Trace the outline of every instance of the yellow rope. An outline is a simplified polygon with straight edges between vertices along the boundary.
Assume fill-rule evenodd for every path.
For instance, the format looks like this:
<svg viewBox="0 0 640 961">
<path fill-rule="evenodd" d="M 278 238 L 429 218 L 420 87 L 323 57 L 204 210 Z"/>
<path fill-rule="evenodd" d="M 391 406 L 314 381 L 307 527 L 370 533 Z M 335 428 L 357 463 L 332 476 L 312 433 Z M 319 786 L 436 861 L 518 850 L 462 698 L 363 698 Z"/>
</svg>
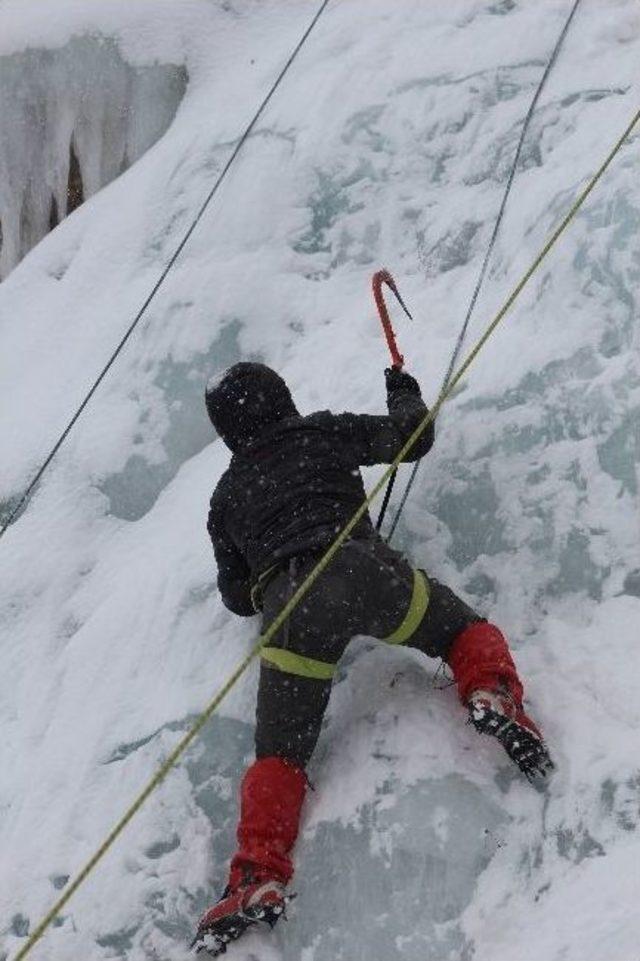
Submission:
<svg viewBox="0 0 640 961">
<path fill-rule="evenodd" d="M 13 960 L 23 961 L 76 891 L 85 880 L 152 793 L 164 779 L 177 761 L 214 713 L 220 704 L 264 646 L 270 642 L 289 616 L 325 569 L 367 511 L 370 504 L 380 492 L 388 479 L 412 448 L 428 425 L 435 419 L 444 402 L 455 389 L 509 309 L 590 194 L 640 119 L 639 109 L 598 170 L 578 197 L 563 220 L 553 233 L 447 385 L 442 390 L 433 407 L 427 414 L 383 474 L 370 493 L 305 580 L 298 588 L 281 611 L 177 745 L 74 880 L 38 925 Z"/>
</svg>

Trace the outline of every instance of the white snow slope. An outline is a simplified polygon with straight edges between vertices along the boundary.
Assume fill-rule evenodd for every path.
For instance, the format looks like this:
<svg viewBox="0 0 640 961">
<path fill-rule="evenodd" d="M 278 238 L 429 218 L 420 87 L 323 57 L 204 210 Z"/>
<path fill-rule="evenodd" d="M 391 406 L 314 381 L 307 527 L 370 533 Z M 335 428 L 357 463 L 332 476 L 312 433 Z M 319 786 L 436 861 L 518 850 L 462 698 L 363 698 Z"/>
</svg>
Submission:
<svg viewBox="0 0 640 961">
<path fill-rule="evenodd" d="M 201 396 L 206 378 L 239 358 L 261 358 L 285 374 L 301 409 L 381 411 L 386 350 L 369 296 L 370 274 L 382 264 L 392 269 L 417 320 L 397 320 L 400 345 L 431 400 L 437 392 L 481 263 L 527 106 L 568 11 L 571 0 L 397 0 L 333 0 L 149 312 L 46 475 L 30 505 L 0 543 L 1 599 L 0 957 L 11 957 L 255 639 L 258 621 L 234 618 L 220 604 L 205 526 L 208 498 L 229 457 L 207 423 Z M 307 804 L 290 920 L 268 935 L 250 935 L 227 955 L 240 961 L 637 961 L 640 956 L 640 710 L 637 629 L 640 605 L 638 482 L 640 389 L 637 313 L 640 137 L 634 136 L 445 408 L 395 543 L 503 627 L 513 644 L 532 710 L 547 734 L 559 767 L 546 792 L 534 792 L 495 745 L 472 732 L 452 691 L 433 682 L 437 663 L 360 638 L 349 649 L 310 775 L 317 788 Z M 312 0 L 56 0 L 0 0 L 0 54 L 65 45 L 73 36 L 96 33 L 113 38 L 129 61 L 185 63 L 191 82 L 166 135 L 122 176 L 92 198 L 33 250 L 0 287 L 2 499 L 6 507 L 23 490 L 142 303 L 249 119 L 317 8 Z M 32 953 L 33 959 L 179 959 L 201 910 L 220 892 L 233 842 L 237 784 L 251 752 L 255 664 L 195 746 L 140 813 Z M 533 123 L 492 265 L 467 344 L 476 338 L 638 107 L 640 12 L 634 0 L 583 0 Z"/>
</svg>

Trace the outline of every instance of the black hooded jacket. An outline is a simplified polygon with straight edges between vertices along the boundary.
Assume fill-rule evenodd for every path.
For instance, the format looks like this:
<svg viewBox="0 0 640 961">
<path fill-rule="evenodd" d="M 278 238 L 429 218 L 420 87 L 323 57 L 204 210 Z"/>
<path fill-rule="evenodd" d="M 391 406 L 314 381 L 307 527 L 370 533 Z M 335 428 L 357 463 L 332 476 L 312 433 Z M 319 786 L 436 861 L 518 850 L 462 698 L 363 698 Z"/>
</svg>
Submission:
<svg viewBox="0 0 640 961">
<path fill-rule="evenodd" d="M 276 564 L 294 556 L 326 548 L 366 498 L 359 467 L 391 462 L 427 413 L 417 382 L 407 374 L 394 371 L 387 379 L 389 415 L 321 412 L 302 417 L 297 411 L 285 382 L 273 371 L 263 365 L 243 363 L 230 368 L 221 380 L 207 388 L 206 402 L 212 422 L 234 454 L 229 467 L 220 480 L 211 498 L 208 525 L 218 567 L 218 584 L 225 606 L 239 615 L 255 614 L 250 592 L 260 575 Z M 415 461 L 428 452 L 434 440 L 433 425 L 428 426 L 405 460 Z M 350 536 L 369 537 L 374 529 L 367 513 Z"/>
</svg>

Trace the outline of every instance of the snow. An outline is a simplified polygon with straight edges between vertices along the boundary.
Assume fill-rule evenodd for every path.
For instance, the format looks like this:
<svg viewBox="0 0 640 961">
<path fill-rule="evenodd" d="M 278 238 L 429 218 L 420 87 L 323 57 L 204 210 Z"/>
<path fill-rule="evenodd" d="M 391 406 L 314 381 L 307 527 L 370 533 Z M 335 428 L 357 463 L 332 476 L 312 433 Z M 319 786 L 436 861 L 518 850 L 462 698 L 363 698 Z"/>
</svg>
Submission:
<svg viewBox="0 0 640 961">
<path fill-rule="evenodd" d="M 219 387 L 230 369 L 226 368 L 213 374 L 207 379 L 205 390 L 205 395 L 212 393 Z"/>
<path fill-rule="evenodd" d="M 0 802 L 0 956 L 13 954 L 255 640 L 259 621 L 236 619 L 221 607 L 205 525 L 209 496 L 230 455 L 212 433 L 202 399 L 208 378 L 241 359 L 268 362 L 286 377 L 299 409 L 381 410 L 386 350 L 370 295 L 370 274 L 383 264 L 392 270 L 416 322 L 393 315 L 400 347 L 431 400 L 442 378 L 484 254 L 527 106 L 570 7 L 564 0 L 458 0 L 445 4 L 352 0 L 331 3 L 152 306 L 22 514 L 0 543 L 2 652 L 0 712 L 4 741 Z M 227 956 L 285 961 L 637 961 L 640 891 L 637 628 L 640 613 L 638 488 L 640 388 L 637 316 L 638 140 L 635 134 L 442 412 L 435 447 L 422 467 L 395 543 L 502 626 L 512 641 L 532 711 L 547 735 L 559 769 L 545 792 L 533 792 L 496 746 L 464 725 L 464 711 L 422 656 L 358 639 L 345 656 L 313 767 L 290 920 L 268 936 L 249 936 Z M 154 284 L 254 111 L 318 7 L 311 0 L 215 3 L 204 0 L 58 0 L 54 15 L 42 0 L 0 0 L 0 72 L 21 60 L 34 65 L 31 90 L 75 70 L 84 83 L 96 34 L 111 60 L 99 103 L 114 103 L 123 71 L 185 67 L 190 81 L 162 139 L 40 242 L 0 285 L 1 507 L 8 511 L 52 446 Z M 237 783 L 250 756 L 257 666 L 253 665 L 188 755 L 146 805 L 35 950 L 33 958 L 182 958 L 199 912 L 219 893 L 233 842 Z M 466 347 L 478 336 L 637 109 L 638 8 L 631 0 L 583 0 L 535 117 Z M 35 170 L 58 128 L 53 112 L 25 159 Z M 139 94 L 152 126 L 161 106 L 143 84 Z M 97 124 L 87 149 L 94 163 L 108 138 Z"/>
</svg>

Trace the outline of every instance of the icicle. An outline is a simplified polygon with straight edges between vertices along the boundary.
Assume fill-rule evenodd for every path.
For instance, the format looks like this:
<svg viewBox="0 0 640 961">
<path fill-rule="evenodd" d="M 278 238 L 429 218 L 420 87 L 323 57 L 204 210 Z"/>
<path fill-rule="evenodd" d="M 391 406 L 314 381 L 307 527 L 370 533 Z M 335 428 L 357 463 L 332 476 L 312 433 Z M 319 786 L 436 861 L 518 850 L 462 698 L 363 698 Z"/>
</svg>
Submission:
<svg viewBox="0 0 640 961">
<path fill-rule="evenodd" d="M 67 215 L 71 213 L 84 202 L 84 189 L 80 164 L 75 151 L 73 141 L 72 141 L 69 148 L 69 165 L 67 185 L 66 204 L 66 211 Z"/>
<path fill-rule="evenodd" d="M 160 138 L 171 123 L 187 86 L 185 68 L 170 64 L 135 67 L 124 61 L 114 40 L 97 37 L 77 37 L 58 49 L 30 49 L 0 59 L 0 279 L 4 278 L 17 262 L 69 213 L 122 172 Z"/>
</svg>

